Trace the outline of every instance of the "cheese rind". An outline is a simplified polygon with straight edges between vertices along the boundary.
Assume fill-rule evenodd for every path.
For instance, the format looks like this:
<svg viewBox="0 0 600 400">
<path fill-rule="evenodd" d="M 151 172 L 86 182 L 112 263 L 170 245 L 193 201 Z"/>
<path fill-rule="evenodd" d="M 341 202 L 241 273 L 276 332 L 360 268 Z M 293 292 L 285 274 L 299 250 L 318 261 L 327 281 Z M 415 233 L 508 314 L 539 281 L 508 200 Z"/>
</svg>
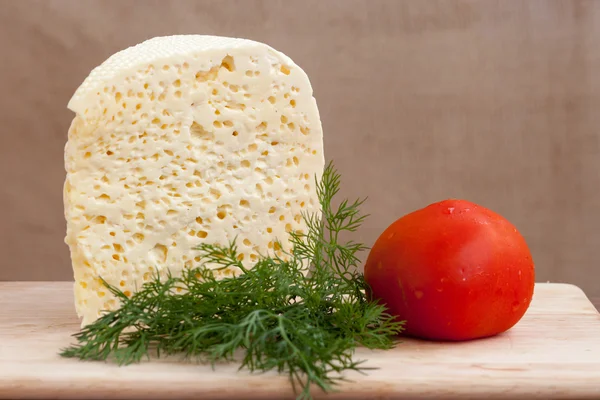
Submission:
<svg viewBox="0 0 600 400">
<path fill-rule="evenodd" d="M 288 231 L 307 229 L 300 213 L 320 211 L 314 180 L 320 178 L 324 167 L 323 136 L 319 113 L 307 75 L 288 57 L 264 44 L 248 40 L 195 35 L 155 38 L 115 54 L 91 73 L 69 101 L 69 108 L 77 114 L 70 127 L 65 152 L 66 178 L 64 188 L 65 217 L 67 222 L 66 242 L 70 249 L 74 273 L 76 310 L 84 325 L 93 322 L 103 310 L 114 310 L 119 302 L 99 281 L 99 277 L 129 294 L 151 277 L 153 272 L 179 274 L 183 268 L 199 265 L 194 247 L 203 242 L 226 245 L 236 237 L 240 256 L 245 267 L 251 267 L 259 255 L 275 251 L 275 240 L 281 240 L 284 250 L 289 250 Z M 239 272 L 232 269 L 218 272 L 222 276 Z"/>
</svg>

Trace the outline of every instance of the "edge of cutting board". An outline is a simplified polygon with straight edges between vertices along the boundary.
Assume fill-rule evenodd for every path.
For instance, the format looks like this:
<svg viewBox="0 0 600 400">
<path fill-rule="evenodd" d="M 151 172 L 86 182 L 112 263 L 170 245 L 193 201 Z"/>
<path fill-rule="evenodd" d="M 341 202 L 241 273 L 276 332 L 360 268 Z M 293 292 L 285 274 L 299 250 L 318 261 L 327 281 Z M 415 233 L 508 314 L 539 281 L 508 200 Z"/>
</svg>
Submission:
<svg viewBox="0 0 600 400">
<path fill-rule="evenodd" d="M 363 349 L 357 350 L 357 358 L 369 360 L 368 365 L 381 367 L 364 375 L 350 374 L 352 381 L 340 387 L 341 391 L 324 396 L 318 391 L 314 391 L 314 398 L 359 399 L 367 398 L 390 399 L 418 399 L 485 398 L 489 400 L 514 398 L 561 399 L 600 399 L 600 314 L 580 288 L 572 284 L 554 283 L 537 283 L 533 301 L 526 315 L 508 334 L 476 341 L 448 344 L 405 339 L 394 350 L 369 352 Z M 218 366 L 216 370 L 167 360 L 158 360 L 121 368 L 112 364 L 79 362 L 60 358 L 56 354 L 59 348 L 70 343 L 70 334 L 77 332 L 79 323 L 75 315 L 72 296 L 73 282 L 0 282 L 0 398 L 128 398 L 132 399 L 181 398 L 226 399 L 230 398 L 261 399 L 294 398 L 287 378 L 275 374 L 253 375 L 237 371 L 237 364 Z M 537 342 L 545 341 L 549 347 L 547 351 L 533 350 Z M 507 351 L 515 356 L 514 360 L 507 357 Z M 532 337 L 532 333 L 539 333 L 539 337 Z"/>
</svg>

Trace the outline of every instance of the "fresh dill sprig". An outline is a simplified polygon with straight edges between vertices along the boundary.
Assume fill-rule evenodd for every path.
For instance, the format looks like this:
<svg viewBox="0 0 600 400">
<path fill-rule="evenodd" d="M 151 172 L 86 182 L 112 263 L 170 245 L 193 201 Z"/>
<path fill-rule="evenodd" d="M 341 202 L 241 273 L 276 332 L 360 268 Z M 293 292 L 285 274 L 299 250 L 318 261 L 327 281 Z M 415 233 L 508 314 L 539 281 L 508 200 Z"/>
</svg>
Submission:
<svg viewBox="0 0 600 400">
<path fill-rule="evenodd" d="M 184 270 L 179 278 L 169 274 L 163 279 L 156 275 L 129 298 L 117 288 L 103 282 L 122 304 L 117 310 L 108 312 L 73 335 L 78 343 L 60 351 L 62 356 L 90 360 L 106 360 L 112 356 L 120 366 L 137 362 L 154 354 L 177 354 L 213 363 L 233 360 L 238 348 L 244 352 L 240 367 L 257 372 L 276 371 L 288 375 L 299 399 L 311 399 L 311 387 L 315 385 L 326 391 L 334 390 L 335 385 L 344 379 L 342 373 L 347 370 L 364 371 L 362 361 L 353 360 L 353 351 L 358 346 L 381 349 L 392 349 L 394 336 L 402 331 L 403 323 L 387 313 L 385 307 L 367 299 L 365 292 L 367 284 L 356 268 L 359 261 L 357 253 L 365 248 L 362 244 L 340 239 L 343 233 L 355 231 L 364 219 L 358 210 L 363 201 L 343 202 L 335 208 L 332 202 L 340 187 L 340 176 L 329 163 L 320 181 L 316 181 L 321 214 L 303 214 L 308 229 L 306 233 L 291 232 L 292 250 L 284 256 L 262 256 L 252 268 L 246 269 L 238 259 L 235 241 L 225 248 L 205 243 L 197 248 L 201 261 L 198 268 Z M 206 265 L 239 268 L 241 275 L 217 279 Z"/>
</svg>

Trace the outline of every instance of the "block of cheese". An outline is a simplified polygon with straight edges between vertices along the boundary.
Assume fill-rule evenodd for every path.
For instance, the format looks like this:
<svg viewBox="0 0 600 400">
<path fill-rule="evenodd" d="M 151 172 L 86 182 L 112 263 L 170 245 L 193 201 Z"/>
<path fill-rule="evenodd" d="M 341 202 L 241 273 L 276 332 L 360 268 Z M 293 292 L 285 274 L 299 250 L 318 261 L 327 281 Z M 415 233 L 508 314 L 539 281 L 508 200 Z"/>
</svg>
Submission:
<svg viewBox="0 0 600 400">
<path fill-rule="evenodd" d="M 226 245 L 236 237 L 241 261 L 250 268 L 260 255 L 279 250 L 273 241 L 282 240 L 283 251 L 289 249 L 287 231 L 306 229 L 301 213 L 320 211 L 314 180 L 320 178 L 324 169 L 323 136 L 318 109 L 307 74 L 287 56 L 265 44 L 243 39 L 196 35 L 181 35 L 154 38 L 116 53 L 92 71 L 75 93 L 67 106 L 76 114 L 70 126 L 65 151 L 64 205 L 67 228 L 65 242 L 69 246 L 75 281 L 75 305 L 84 326 L 92 322 L 105 310 L 114 310 L 120 304 L 99 281 L 100 277 L 130 295 L 155 272 L 180 274 L 183 268 L 198 266 L 198 254 L 193 248 L 202 242 Z M 219 277 L 235 274 L 238 270 L 219 271 Z"/>
</svg>

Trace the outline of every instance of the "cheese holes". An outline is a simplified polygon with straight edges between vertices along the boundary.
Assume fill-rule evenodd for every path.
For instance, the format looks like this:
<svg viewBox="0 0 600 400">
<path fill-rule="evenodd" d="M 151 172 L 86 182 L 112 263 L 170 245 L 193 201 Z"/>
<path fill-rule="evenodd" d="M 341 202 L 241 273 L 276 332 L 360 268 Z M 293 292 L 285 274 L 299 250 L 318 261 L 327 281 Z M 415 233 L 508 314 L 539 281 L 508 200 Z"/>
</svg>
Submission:
<svg viewBox="0 0 600 400">
<path fill-rule="evenodd" d="M 217 189 L 212 188 L 209 192 L 215 199 L 216 200 L 218 200 L 221 196 L 221 192 Z"/>
<path fill-rule="evenodd" d="M 167 259 L 168 253 L 168 249 L 165 245 L 158 243 L 160 244 L 156 244 L 152 250 L 152 253 L 157 260 L 164 263 Z"/>
<path fill-rule="evenodd" d="M 235 66 L 234 59 L 232 56 L 228 55 L 222 60 L 221 65 L 221 67 L 231 72 L 235 71 Z"/>
<path fill-rule="evenodd" d="M 285 75 L 290 75 L 291 72 L 289 67 L 285 66 L 286 65 L 281 65 L 280 68 L 280 72 L 284 74 Z"/>
</svg>

